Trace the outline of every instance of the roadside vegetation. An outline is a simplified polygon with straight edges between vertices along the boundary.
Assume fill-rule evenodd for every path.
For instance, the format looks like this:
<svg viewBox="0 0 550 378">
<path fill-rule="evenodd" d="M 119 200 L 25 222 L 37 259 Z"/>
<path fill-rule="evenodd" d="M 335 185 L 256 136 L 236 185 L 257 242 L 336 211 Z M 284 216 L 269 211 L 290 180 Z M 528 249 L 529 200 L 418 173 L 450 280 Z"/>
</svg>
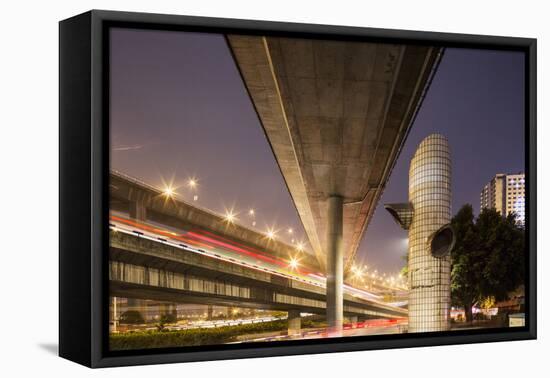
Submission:
<svg viewBox="0 0 550 378">
<path fill-rule="evenodd" d="M 476 305 L 482 308 L 489 308 L 495 305 L 495 301 L 507 300 L 514 291 L 524 284 L 525 273 L 525 238 L 523 226 L 518 225 L 515 214 L 511 214 L 504 218 L 495 209 L 483 209 L 479 216 L 475 219 L 471 205 L 464 205 L 451 221 L 457 236 L 457 241 L 452 253 L 451 291 L 453 305 L 464 307 L 466 322 L 470 323 L 475 320 L 472 311 L 472 306 Z"/>
<path fill-rule="evenodd" d="M 187 330 L 169 330 L 163 327 L 157 327 L 157 330 L 141 331 L 112 334 L 109 337 L 110 350 L 127 350 L 153 348 L 159 348 L 221 344 L 237 341 L 237 337 L 246 334 L 257 334 L 267 332 L 287 331 L 288 325 L 287 320 L 277 320 L 270 322 L 230 326 L 224 326 L 216 328 L 191 329 Z M 315 328 L 322 327 L 324 323 L 306 319 L 302 321 L 302 328 Z"/>
</svg>

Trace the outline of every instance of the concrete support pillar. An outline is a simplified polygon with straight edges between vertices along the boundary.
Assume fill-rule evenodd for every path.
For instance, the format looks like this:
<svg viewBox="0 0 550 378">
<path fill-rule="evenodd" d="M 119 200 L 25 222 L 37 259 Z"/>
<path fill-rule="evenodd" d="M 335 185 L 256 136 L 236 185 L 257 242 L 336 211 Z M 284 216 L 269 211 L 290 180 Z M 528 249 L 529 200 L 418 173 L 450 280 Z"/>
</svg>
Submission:
<svg viewBox="0 0 550 378">
<path fill-rule="evenodd" d="M 117 332 L 118 320 L 119 314 L 118 316 L 117 301 L 117 297 L 111 297 L 110 316 L 110 321 L 112 322 L 110 328 L 110 332 Z"/>
<path fill-rule="evenodd" d="M 213 316 L 213 305 L 208 305 L 207 308 L 207 320 L 212 320 Z"/>
<path fill-rule="evenodd" d="M 329 335 L 337 337 L 341 335 L 343 316 L 343 217 L 343 198 L 339 196 L 332 196 L 328 198 L 327 235 L 327 285 L 326 289 L 327 297 L 327 319 Z"/>
<path fill-rule="evenodd" d="M 135 219 L 139 221 L 145 221 L 146 219 L 146 209 L 145 204 L 141 201 L 137 201 L 133 202 L 130 202 L 129 207 L 129 214 L 130 218 Z"/>
<path fill-rule="evenodd" d="M 129 217 L 136 220 L 141 221 L 145 221 L 146 217 L 146 208 L 142 201 L 135 201 L 129 203 Z M 132 298 L 128 298 L 128 309 L 138 311 L 142 315 L 145 320 L 147 320 L 147 316 L 146 305 L 144 301 L 140 299 Z"/>
<path fill-rule="evenodd" d="M 349 321 L 351 324 L 352 328 L 357 328 L 358 318 L 357 316 L 351 316 L 350 318 L 349 316 Z"/>
<path fill-rule="evenodd" d="M 291 335 L 296 336 L 301 335 L 301 323 L 300 312 L 296 310 L 290 310 L 292 311 L 288 311 L 288 335 Z"/>
</svg>

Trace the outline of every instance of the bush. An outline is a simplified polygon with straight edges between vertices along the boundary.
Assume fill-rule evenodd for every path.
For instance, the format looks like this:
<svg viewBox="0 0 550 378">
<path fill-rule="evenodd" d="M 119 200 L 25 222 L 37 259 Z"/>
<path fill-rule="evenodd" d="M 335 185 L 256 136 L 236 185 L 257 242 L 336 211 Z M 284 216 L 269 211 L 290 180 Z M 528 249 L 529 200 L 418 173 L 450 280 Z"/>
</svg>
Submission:
<svg viewBox="0 0 550 378">
<path fill-rule="evenodd" d="M 237 336 L 247 333 L 257 333 L 287 330 L 287 322 L 284 320 L 273 321 L 273 322 L 250 324 L 234 326 L 227 326 L 216 328 L 183 330 L 179 331 L 153 331 L 113 334 L 109 335 L 110 350 L 129 350 L 134 349 L 157 348 L 205 345 L 226 343 L 235 340 Z"/>
<path fill-rule="evenodd" d="M 141 324 L 145 323 L 145 321 L 143 317 L 139 311 L 132 310 L 128 310 L 121 314 L 119 320 L 120 324 Z"/>
<path fill-rule="evenodd" d="M 177 319 L 176 315 L 172 313 L 167 313 L 169 314 L 162 314 L 159 321 L 160 323 L 165 324 L 173 323 L 177 322 Z"/>
<path fill-rule="evenodd" d="M 306 328 L 325 328 L 327 325 L 328 324 L 324 321 L 315 320 L 309 319 L 302 319 L 301 324 L 301 328 L 305 329 Z"/>
<path fill-rule="evenodd" d="M 288 326 L 287 320 L 277 320 L 269 322 L 239 325 L 235 326 L 227 326 L 216 328 L 195 329 L 175 331 L 170 331 L 163 327 L 157 327 L 157 331 L 149 331 L 113 334 L 110 335 L 110 350 L 123 350 L 188 346 L 193 346 L 213 344 L 220 344 L 235 341 L 238 336 L 245 334 L 251 334 L 267 332 L 283 331 L 287 330 Z M 326 327 L 326 322 L 306 318 L 302 320 L 301 325 L 303 329 L 308 328 L 319 328 Z"/>
<path fill-rule="evenodd" d="M 451 322 L 454 323 L 463 323 L 465 320 L 463 315 L 461 314 L 459 314 L 455 317 L 457 318 L 451 318 Z"/>
</svg>

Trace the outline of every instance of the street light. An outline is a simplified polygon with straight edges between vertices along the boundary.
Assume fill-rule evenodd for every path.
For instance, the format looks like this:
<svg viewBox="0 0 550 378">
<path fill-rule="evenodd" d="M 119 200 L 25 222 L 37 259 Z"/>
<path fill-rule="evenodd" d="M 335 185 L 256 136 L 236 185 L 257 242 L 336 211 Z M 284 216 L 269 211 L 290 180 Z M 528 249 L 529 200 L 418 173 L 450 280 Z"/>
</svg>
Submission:
<svg viewBox="0 0 550 378">
<path fill-rule="evenodd" d="M 292 257 L 289 263 L 289 265 L 293 270 L 297 269 L 297 268 L 299 265 L 299 260 L 295 259 L 297 258 Z"/>
<path fill-rule="evenodd" d="M 273 240 L 275 238 L 276 234 L 275 229 L 274 231 L 271 227 L 269 230 L 268 228 L 266 235 L 269 238 L 267 239 Z"/>
<path fill-rule="evenodd" d="M 362 270 L 359 266 L 355 265 L 353 265 L 351 271 L 352 269 L 352 273 L 355 279 L 362 279 L 363 275 L 363 271 Z"/>
<path fill-rule="evenodd" d="M 234 214 L 232 209 L 230 210 L 226 210 L 224 217 L 226 222 L 230 223 L 234 223 L 234 222 L 236 219 L 236 214 Z"/>
<path fill-rule="evenodd" d="M 254 209 L 250 209 L 248 212 L 248 213 L 250 216 L 254 216 L 255 215 L 255 211 Z"/>
<path fill-rule="evenodd" d="M 169 198 L 172 198 L 176 193 L 174 189 L 170 186 L 166 186 L 163 191 L 163 195 Z"/>
<path fill-rule="evenodd" d="M 194 178 L 190 178 L 188 181 L 188 186 L 193 189 L 195 189 L 197 185 L 197 180 Z"/>
</svg>

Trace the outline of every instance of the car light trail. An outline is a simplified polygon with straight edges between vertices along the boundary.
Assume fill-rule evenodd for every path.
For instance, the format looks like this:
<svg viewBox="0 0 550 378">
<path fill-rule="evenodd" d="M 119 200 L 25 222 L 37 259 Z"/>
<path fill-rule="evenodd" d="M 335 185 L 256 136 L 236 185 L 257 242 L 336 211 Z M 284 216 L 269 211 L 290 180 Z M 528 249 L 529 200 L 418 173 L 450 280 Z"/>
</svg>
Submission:
<svg viewBox="0 0 550 378">
<path fill-rule="evenodd" d="M 110 219 L 110 229 L 116 232 L 121 232 L 174 247 L 183 250 L 199 254 L 258 271 L 265 272 L 320 287 L 326 288 L 326 279 L 323 275 L 309 272 L 305 268 L 298 269 L 298 261 L 295 257 L 287 261 L 269 257 L 255 249 L 246 247 L 239 243 L 231 241 L 213 233 L 202 230 L 187 231 L 183 234 L 153 225 L 139 222 L 111 214 Z M 381 305 L 392 307 L 400 307 L 407 302 L 387 303 L 378 301 L 382 296 L 344 284 L 344 291 L 356 297 L 369 300 Z M 235 253 L 244 258 L 249 257 L 274 265 L 274 268 L 261 266 L 213 252 L 217 248 L 221 248 L 224 252 Z"/>
<path fill-rule="evenodd" d="M 196 253 L 220 260 L 225 261 L 229 263 L 238 265 L 242 266 L 259 271 L 268 272 L 268 273 L 287 278 L 296 278 L 287 274 L 281 273 L 271 269 L 265 268 L 253 267 L 246 263 L 242 262 L 203 250 L 190 247 L 185 245 L 174 243 L 170 241 L 165 240 L 161 240 L 156 236 L 151 236 L 141 232 L 137 235 L 141 238 L 171 246 L 180 249 Z M 117 226 L 118 225 L 114 224 L 110 225 L 110 229 L 115 230 L 118 232 L 136 236 L 136 231 Z M 320 286 L 322 285 L 314 282 L 307 282 L 313 285 Z"/>
<path fill-rule="evenodd" d="M 194 232 L 188 232 L 187 235 L 202 240 L 207 241 L 213 244 L 230 249 L 231 250 L 249 255 L 259 259 L 283 266 L 287 264 L 285 264 L 280 262 L 274 259 L 267 257 L 264 255 L 254 253 L 242 248 L 233 245 L 228 243 L 219 241 L 214 239 L 210 237 L 204 236 Z"/>
</svg>

